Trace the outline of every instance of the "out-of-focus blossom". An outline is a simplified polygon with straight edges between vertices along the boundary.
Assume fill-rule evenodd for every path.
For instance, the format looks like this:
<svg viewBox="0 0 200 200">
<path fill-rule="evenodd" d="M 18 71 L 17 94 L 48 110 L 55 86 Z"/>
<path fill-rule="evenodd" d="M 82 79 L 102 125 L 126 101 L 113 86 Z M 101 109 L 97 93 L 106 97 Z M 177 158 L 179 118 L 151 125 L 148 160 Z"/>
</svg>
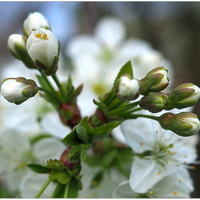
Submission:
<svg viewBox="0 0 200 200">
<path fill-rule="evenodd" d="M 103 94 L 111 89 L 113 83 L 116 76 L 120 69 L 127 61 L 131 60 L 133 66 L 134 74 L 134 78 L 141 79 L 152 69 L 160 66 L 164 66 L 172 72 L 169 62 L 164 58 L 160 52 L 152 48 L 150 44 L 145 41 L 134 38 L 126 38 L 126 32 L 125 25 L 120 19 L 113 17 L 109 17 L 101 19 L 97 25 L 94 31 L 95 35 L 85 35 L 87 34 L 78 35 L 71 39 L 66 49 L 66 54 L 72 61 L 74 69 L 74 73 L 72 73 L 74 80 L 80 83 L 84 83 L 84 87 L 89 89 L 94 97 L 98 96 Z M 173 73 L 169 75 L 170 79 L 173 79 Z"/>
<path fill-rule="evenodd" d="M 79 191 L 79 198 L 110 198 L 112 197 L 112 193 L 114 190 L 121 182 L 126 180 L 126 178 L 124 176 L 114 169 L 112 169 L 108 171 L 103 170 L 103 176 L 104 176 L 102 181 L 98 186 L 94 187 L 91 188 L 92 180 L 97 173 L 102 170 L 101 167 L 92 167 L 85 163 L 83 163 L 82 168 L 81 175 L 83 175 L 82 180 L 83 185 L 83 189 Z"/>
<path fill-rule="evenodd" d="M 38 141 L 32 144 L 27 136 L 20 132 L 16 130 L 12 129 L 8 129 L 0 133 L 0 149 L 1 147 L 0 156 L 1 164 L 0 169 L 1 173 L 5 178 L 6 182 L 8 186 L 9 190 L 14 191 L 19 190 L 20 184 L 24 177 L 29 174 L 31 170 L 27 166 L 28 164 L 35 163 L 42 164 L 49 159 L 58 159 L 66 147 L 65 145 L 58 140 L 53 138 L 45 138 Z M 40 187 L 42 187 L 41 183 L 38 183 L 37 187 L 39 192 Z M 21 189 L 26 190 L 26 187 Z"/>
</svg>

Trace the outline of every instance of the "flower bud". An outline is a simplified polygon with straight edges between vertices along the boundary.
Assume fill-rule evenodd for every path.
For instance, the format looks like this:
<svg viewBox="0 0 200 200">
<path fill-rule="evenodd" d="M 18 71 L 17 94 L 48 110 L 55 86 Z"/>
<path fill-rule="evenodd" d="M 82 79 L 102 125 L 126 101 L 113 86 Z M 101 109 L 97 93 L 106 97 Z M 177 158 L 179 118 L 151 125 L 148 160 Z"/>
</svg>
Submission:
<svg viewBox="0 0 200 200">
<path fill-rule="evenodd" d="M 17 77 L 19 78 L 8 78 L 4 80 L 1 86 L 1 93 L 5 99 L 11 103 L 20 104 L 25 101 L 31 97 L 32 97 L 38 92 L 38 88 L 35 82 L 36 81 L 34 81 L 30 79 L 26 79 L 22 77 Z"/>
<path fill-rule="evenodd" d="M 80 111 L 76 103 L 63 103 L 60 105 L 59 112 L 59 116 L 61 120 L 63 123 L 64 124 L 72 128 L 78 124 L 81 120 L 81 116 Z"/>
<path fill-rule="evenodd" d="M 145 78 L 141 79 L 139 83 L 140 83 L 140 93 L 144 95 L 149 94 L 151 92 L 157 92 L 161 91 L 167 87 L 169 83 L 169 77 L 168 79 L 167 74 L 168 70 L 163 67 L 158 67 L 152 70 L 147 74 Z"/>
<path fill-rule="evenodd" d="M 43 71 L 44 75 L 51 75 L 55 73 L 57 71 L 60 47 L 59 42 L 52 32 L 48 30 L 42 29 L 44 28 L 39 28 L 30 35 L 27 40 L 26 47 L 29 55 L 32 59 L 36 66 L 38 68 Z"/>
<path fill-rule="evenodd" d="M 184 83 L 175 88 L 174 90 L 171 94 L 170 100 L 174 103 L 175 107 L 181 109 L 181 108 L 185 108 L 191 106 L 192 106 L 197 103 L 200 97 L 200 88 L 197 86 L 191 83 Z"/>
<path fill-rule="evenodd" d="M 130 79 L 128 76 L 124 75 L 123 77 L 122 75 L 116 83 L 115 88 L 116 95 L 119 99 L 124 100 L 132 100 L 136 99 L 139 95 L 139 81 L 136 79 Z"/>
<path fill-rule="evenodd" d="M 165 94 L 161 92 L 153 92 L 155 93 L 150 93 L 150 94 L 145 96 L 141 99 L 139 103 L 140 107 L 153 113 L 156 113 L 162 111 L 165 107 L 166 103 L 168 99 L 168 96 Z"/>
<path fill-rule="evenodd" d="M 172 131 L 178 135 L 183 136 L 190 136 L 195 134 L 199 132 L 200 128 L 200 122 L 196 114 L 188 112 L 181 112 L 183 113 L 176 114 L 170 113 L 166 113 L 160 116 L 159 121 L 159 122 L 163 129 L 170 130 Z"/>
<path fill-rule="evenodd" d="M 38 12 L 33 12 L 35 13 L 30 13 L 26 19 L 25 20 L 23 24 L 23 30 L 24 34 L 28 37 L 31 33 L 33 31 L 37 30 L 38 28 L 42 28 L 46 29 L 51 30 L 51 27 L 49 23 L 45 17 L 40 13 Z"/>
<path fill-rule="evenodd" d="M 8 39 L 8 48 L 14 57 L 15 57 L 20 60 L 29 68 L 35 68 L 35 66 L 32 60 L 28 54 L 27 55 L 26 44 L 26 37 L 19 34 L 11 34 Z"/>
<path fill-rule="evenodd" d="M 26 48 L 25 37 L 19 34 L 11 34 L 8 39 L 8 48 L 10 51 L 16 58 L 21 60 L 20 50 L 21 51 L 26 51 Z"/>
</svg>

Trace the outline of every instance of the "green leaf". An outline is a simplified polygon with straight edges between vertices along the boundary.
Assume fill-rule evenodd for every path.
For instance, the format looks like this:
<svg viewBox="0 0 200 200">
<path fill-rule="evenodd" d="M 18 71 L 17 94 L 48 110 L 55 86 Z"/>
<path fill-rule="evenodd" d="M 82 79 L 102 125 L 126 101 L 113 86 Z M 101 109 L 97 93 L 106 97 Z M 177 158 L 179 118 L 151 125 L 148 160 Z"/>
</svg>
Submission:
<svg viewBox="0 0 200 200">
<path fill-rule="evenodd" d="M 76 131 L 79 138 L 86 144 L 87 144 L 91 143 L 90 136 L 89 138 L 89 133 L 90 133 L 92 128 L 89 124 L 88 122 L 88 118 L 86 117 L 82 119 L 80 123 L 76 126 Z"/>
<path fill-rule="evenodd" d="M 61 141 L 64 143 L 68 145 L 68 146 L 72 146 L 81 145 L 79 144 L 83 143 L 81 139 L 79 138 L 78 137 L 76 131 L 76 127 Z"/>
<path fill-rule="evenodd" d="M 113 99 L 116 98 L 114 89 L 115 87 L 115 85 L 117 81 L 121 76 L 125 74 L 129 74 L 132 79 L 133 77 L 133 71 L 131 61 L 128 61 L 127 63 L 123 65 L 115 79 L 114 84 L 113 82 L 113 86 L 110 92 L 106 95 L 104 100 L 102 101 L 107 105 L 111 104 L 109 103 L 112 102 Z"/>
<path fill-rule="evenodd" d="M 100 172 L 97 172 L 93 178 L 91 183 L 90 188 L 94 188 L 98 186 L 101 182 L 103 179 L 103 174 L 104 176 L 103 171 L 98 171 Z"/>
<path fill-rule="evenodd" d="M 96 128 L 93 128 L 92 131 L 91 137 L 93 142 L 96 141 L 97 141 L 104 138 L 105 137 L 115 128 L 122 122 L 120 121 L 115 121 L 108 123 Z"/>
<path fill-rule="evenodd" d="M 52 198 L 63 198 L 64 196 L 64 192 L 66 185 L 58 183 L 57 184 L 57 185 L 51 197 Z"/>
<path fill-rule="evenodd" d="M 65 170 L 66 171 L 56 171 L 54 170 L 50 173 L 50 177 L 49 175 L 50 180 L 54 181 L 58 181 L 60 184 L 64 184 L 68 183 L 71 177 L 69 173 Z"/>
<path fill-rule="evenodd" d="M 30 165 L 26 165 L 33 171 L 39 173 L 50 173 L 51 171 L 51 169 L 47 167 L 37 164 L 28 164 Z"/>
<path fill-rule="evenodd" d="M 76 198 L 78 197 L 78 193 L 79 191 L 82 187 L 80 180 L 79 180 L 74 177 L 72 177 L 69 183 L 66 185 L 65 189 L 65 193 L 64 198 Z"/>
<path fill-rule="evenodd" d="M 114 86 L 116 82 L 121 76 L 125 74 L 129 74 L 132 80 L 133 76 L 133 71 L 131 61 L 129 61 L 124 65 L 123 65 L 118 74 L 114 82 L 113 88 L 112 91 L 114 88 Z"/>
<path fill-rule="evenodd" d="M 109 152 L 105 155 L 103 156 L 102 161 L 103 166 L 107 167 L 111 165 L 111 164 L 114 160 L 115 159 L 117 154 L 117 150 L 115 149 L 113 149 L 113 150 Z"/>
</svg>

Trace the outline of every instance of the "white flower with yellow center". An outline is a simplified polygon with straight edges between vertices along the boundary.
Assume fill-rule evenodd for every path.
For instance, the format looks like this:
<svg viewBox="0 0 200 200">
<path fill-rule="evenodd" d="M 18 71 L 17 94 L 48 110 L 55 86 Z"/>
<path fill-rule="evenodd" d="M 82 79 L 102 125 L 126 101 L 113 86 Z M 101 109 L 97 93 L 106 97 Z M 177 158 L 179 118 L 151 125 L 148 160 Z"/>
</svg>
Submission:
<svg viewBox="0 0 200 200">
<path fill-rule="evenodd" d="M 147 119 L 141 118 L 136 119 L 138 120 L 129 120 L 123 123 L 121 126 L 122 131 L 127 143 L 133 150 L 135 154 L 134 160 L 132 166 L 130 177 L 130 186 L 134 192 L 139 193 L 145 193 L 156 184 L 165 177 L 175 172 L 180 168 L 185 168 L 186 164 L 193 163 L 197 156 L 195 147 L 192 141 L 188 138 L 184 138 L 177 135 L 170 131 L 166 131 L 161 128 L 158 122 Z"/>
</svg>

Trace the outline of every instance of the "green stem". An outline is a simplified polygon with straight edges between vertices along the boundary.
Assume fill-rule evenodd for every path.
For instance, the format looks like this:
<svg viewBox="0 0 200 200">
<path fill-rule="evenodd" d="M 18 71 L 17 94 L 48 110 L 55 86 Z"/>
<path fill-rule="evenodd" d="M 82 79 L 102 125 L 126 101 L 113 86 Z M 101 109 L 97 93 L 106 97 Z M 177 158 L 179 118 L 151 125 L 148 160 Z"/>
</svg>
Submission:
<svg viewBox="0 0 200 200">
<path fill-rule="evenodd" d="M 130 118 L 136 119 L 134 118 L 140 117 L 152 119 L 158 121 L 159 119 L 159 117 L 158 116 L 154 116 L 142 114 L 132 114 L 128 116 L 127 115 L 127 119 L 132 119 Z"/>
<path fill-rule="evenodd" d="M 67 183 L 65 187 L 64 196 L 63 198 L 68 198 L 69 187 L 69 183 Z"/>
<path fill-rule="evenodd" d="M 54 74 L 52 75 L 51 76 L 60 90 L 61 86 L 61 85 L 56 75 Z"/>
<path fill-rule="evenodd" d="M 53 94 L 41 87 L 38 87 L 39 91 L 40 91 L 44 92 L 50 96 L 51 96 L 52 99 L 56 100 L 57 103 L 60 104 L 60 101 L 56 98 L 55 97 Z"/>
<path fill-rule="evenodd" d="M 49 81 L 47 77 L 43 74 L 41 70 L 39 70 L 42 76 L 46 83 L 49 87 L 53 96 L 53 99 L 55 99 L 55 97 L 60 104 L 62 101 L 62 99 L 60 98 L 55 90 Z"/>
<path fill-rule="evenodd" d="M 42 187 L 38 193 L 35 197 L 35 198 L 39 198 L 45 190 L 50 183 L 52 181 L 48 178 L 47 180 Z"/>
</svg>

